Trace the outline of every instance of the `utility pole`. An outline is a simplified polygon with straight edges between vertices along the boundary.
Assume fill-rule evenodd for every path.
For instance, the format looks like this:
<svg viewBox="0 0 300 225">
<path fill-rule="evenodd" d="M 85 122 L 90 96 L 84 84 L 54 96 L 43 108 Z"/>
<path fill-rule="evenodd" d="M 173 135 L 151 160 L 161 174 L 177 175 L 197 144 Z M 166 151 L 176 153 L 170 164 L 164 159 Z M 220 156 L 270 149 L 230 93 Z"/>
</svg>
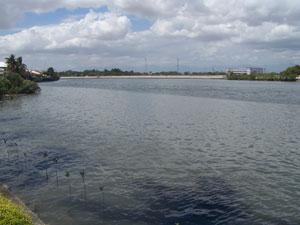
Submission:
<svg viewBox="0 0 300 225">
<path fill-rule="evenodd" d="M 148 66 L 147 57 L 145 57 L 145 74 L 148 74 Z"/>
</svg>

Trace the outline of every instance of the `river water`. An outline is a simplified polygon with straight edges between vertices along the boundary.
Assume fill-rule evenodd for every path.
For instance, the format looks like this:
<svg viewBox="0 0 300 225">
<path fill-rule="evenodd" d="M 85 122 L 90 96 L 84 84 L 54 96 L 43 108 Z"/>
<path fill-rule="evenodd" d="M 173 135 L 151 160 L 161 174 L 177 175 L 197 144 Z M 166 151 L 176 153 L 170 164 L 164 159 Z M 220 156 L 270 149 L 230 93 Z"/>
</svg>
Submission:
<svg viewBox="0 0 300 225">
<path fill-rule="evenodd" d="M 1 139 L 0 150 L 0 182 L 9 185 L 12 189 L 45 223 L 53 225 L 95 225 L 99 224 L 112 225 L 161 225 L 178 223 L 182 225 L 211 224 L 300 224 L 300 153 L 299 149 L 300 119 L 300 83 L 259 82 L 189 79 L 61 79 L 60 81 L 40 84 L 42 91 L 37 95 L 17 97 L 0 103 L 0 137 L 7 139 L 6 145 Z M 56 164 L 52 160 L 55 156 L 59 157 Z M 80 173 L 84 170 L 84 183 Z M 43 152 L 47 152 L 49 157 L 43 157 Z M 70 173 L 69 177 L 64 176 L 66 171 Z"/>
</svg>

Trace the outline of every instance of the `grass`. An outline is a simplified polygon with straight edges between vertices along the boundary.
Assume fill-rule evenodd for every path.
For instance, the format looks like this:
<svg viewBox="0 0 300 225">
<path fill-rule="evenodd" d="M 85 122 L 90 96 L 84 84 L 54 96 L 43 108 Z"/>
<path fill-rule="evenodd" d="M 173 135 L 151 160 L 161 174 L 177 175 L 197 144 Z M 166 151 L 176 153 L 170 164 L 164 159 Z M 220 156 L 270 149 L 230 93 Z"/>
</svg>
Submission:
<svg viewBox="0 0 300 225">
<path fill-rule="evenodd" d="M 33 225 L 32 219 L 27 215 L 25 214 L 21 208 L 21 207 L 14 205 L 12 202 L 0 195 L 0 225 Z"/>
</svg>

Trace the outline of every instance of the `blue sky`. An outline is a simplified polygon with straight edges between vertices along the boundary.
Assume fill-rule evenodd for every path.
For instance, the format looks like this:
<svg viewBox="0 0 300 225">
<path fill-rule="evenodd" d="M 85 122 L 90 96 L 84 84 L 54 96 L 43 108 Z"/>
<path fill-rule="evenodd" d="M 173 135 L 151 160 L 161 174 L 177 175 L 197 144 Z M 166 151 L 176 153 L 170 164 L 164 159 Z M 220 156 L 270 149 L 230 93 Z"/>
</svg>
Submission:
<svg viewBox="0 0 300 225">
<path fill-rule="evenodd" d="M 48 66 L 52 66 L 58 71 L 71 69 L 75 70 L 112 68 L 117 67 L 128 70 L 145 71 L 145 58 L 147 58 L 149 71 L 167 71 L 176 70 L 177 58 L 180 58 L 180 71 L 211 71 L 216 70 L 223 71 L 227 68 L 250 66 L 264 67 L 269 71 L 279 71 L 300 62 L 299 44 L 300 28 L 300 6 L 296 0 L 279 0 L 275 2 L 270 0 L 229 0 L 225 2 L 220 0 L 151 0 L 140 1 L 132 0 L 46 0 L 42 1 L 34 0 L 4 0 L 3 6 L 0 10 L 0 61 L 12 53 L 23 58 L 28 67 L 35 69 L 43 69 Z"/>
</svg>

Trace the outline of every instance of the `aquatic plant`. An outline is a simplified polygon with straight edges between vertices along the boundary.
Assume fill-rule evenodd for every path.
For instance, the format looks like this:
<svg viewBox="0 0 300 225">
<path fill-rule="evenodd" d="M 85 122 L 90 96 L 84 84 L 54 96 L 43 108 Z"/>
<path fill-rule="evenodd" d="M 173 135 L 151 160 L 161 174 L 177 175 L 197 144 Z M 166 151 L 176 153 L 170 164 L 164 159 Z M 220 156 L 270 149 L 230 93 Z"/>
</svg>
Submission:
<svg viewBox="0 0 300 225">
<path fill-rule="evenodd" d="M 71 188 L 70 181 L 69 176 L 70 178 L 70 173 L 71 172 L 67 171 L 65 173 L 66 178 L 67 177 L 69 188 L 70 196 L 71 194 Z"/>
<path fill-rule="evenodd" d="M 102 219 L 103 221 L 104 211 L 104 186 L 99 186 L 99 189 L 102 195 L 102 202 L 101 206 L 102 210 Z"/>
<path fill-rule="evenodd" d="M 8 161 L 9 159 L 9 154 L 6 147 L 7 141 L 7 139 L 6 138 L 2 138 L 4 145 L 4 152 L 6 150 L 8 157 Z"/>
<path fill-rule="evenodd" d="M 14 143 L 15 150 L 16 150 L 17 154 L 18 166 L 20 163 L 19 157 L 18 144 L 17 143 Z"/>
<path fill-rule="evenodd" d="M 56 166 L 58 162 L 58 158 L 56 155 L 53 159 L 53 162 Z M 56 171 L 56 175 L 57 187 L 58 185 L 58 173 L 56 168 L 55 173 Z"/>
<path fill-rule="evenodd" d="M 27 165 L 27 153 L 25 152 L 23 152 L 24 160 L 24 167 L 26 171 Z"/>
<path fill-rule="evenodd" d="M 47 164 L 46 164 L 48 160 L 48 153 L 47 152 L 43 152 L 43 157 L 45 158 L 46 170 L 46 178 L 48 181 L 48 175 L 47 168 Z M 25 157 L 27 156 L 25 155 L 24 155 Z"/>
<path fill-rule="evenodd" d="M 85 171 L 83 170 L 79 172 L 81 173 L 80 174 L 82 178 L 84 186 L 85 200 L 86 198 L 86 191 L 85 178 Z"/>
</svg>

